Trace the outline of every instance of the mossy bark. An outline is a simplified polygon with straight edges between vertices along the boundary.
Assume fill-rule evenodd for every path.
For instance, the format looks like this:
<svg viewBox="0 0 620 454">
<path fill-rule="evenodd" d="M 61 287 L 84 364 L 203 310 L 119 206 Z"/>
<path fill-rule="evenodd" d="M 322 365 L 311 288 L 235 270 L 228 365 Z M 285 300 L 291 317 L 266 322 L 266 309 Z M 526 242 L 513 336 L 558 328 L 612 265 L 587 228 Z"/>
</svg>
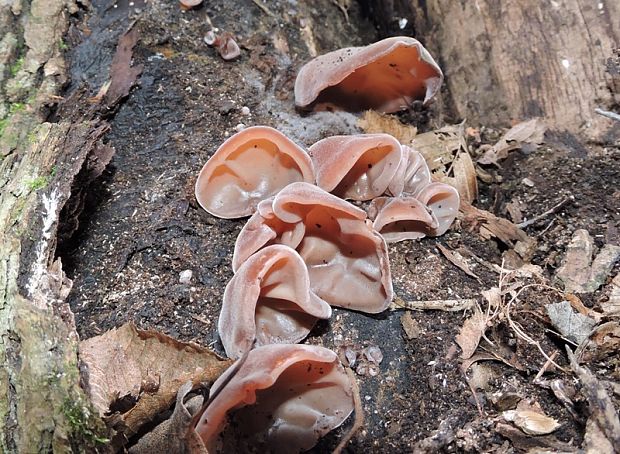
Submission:
<svg viewBox="0 0 620 454">
<path fill-rule="evenodd" d="M 59 44 L 68 26 L 68 13 L 76 7 L 72 2 L 57 0 L 15 1 L 0 8 L 0 79 L 0 232 L 0 402 L 0 452 L 74 452 L 94 450 L 102 446 L 104 426 L 91 410 L 90 405 L 79 385 L 77 338 L 71 313 L 64 301 L 72 283 L 63 275 L 60 261 L 54 261 L 55 240 L 60 211 L 70 196 L 72 183 L 88 156 L 101 146 L 100 139 L 107 129 L 106 125 L 96 121 L 51 124 L 44 121 L 45 107 L 54 102 L 65 79 L 64 60 Z"/>
</svg>

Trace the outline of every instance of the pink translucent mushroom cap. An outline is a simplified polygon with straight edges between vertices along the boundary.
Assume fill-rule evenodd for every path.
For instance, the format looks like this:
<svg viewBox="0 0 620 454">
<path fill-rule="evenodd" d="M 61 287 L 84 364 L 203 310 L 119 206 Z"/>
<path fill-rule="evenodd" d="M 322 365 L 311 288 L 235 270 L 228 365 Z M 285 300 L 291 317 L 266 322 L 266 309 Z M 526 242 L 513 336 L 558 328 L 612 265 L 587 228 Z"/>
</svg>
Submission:
<svg viewBox="0 0 620 454">
<path fill-rule="evenodd" d="M 326 191 L 345 199 L 350 199 L 360 201 L 372 199 L 381 195 L 385 192 L 396 173 L 402 156 L 401 146 L 395 138 L 388 134 L 361 134 L 357 135 L 335 136 L 326 138 L 316 143 L 309 148 L 309 153 L 314 166 L 318 186 Z"/>
<path fill-rule="evenodd" d="M 301 68 L 295 83 L 295 102 L 298 107 L 305 110 L 323 110 L 333 108 L 350 111 L 360 111 L 370 109 L 386 112 L 395 112 L 408 108 L 414 100 L 428 101 L 436 94 L 443 80 L 442 71 L 427 50 L 416 39 L 401 36 L 388 38 L 364 47 L 354 47 L 341 49 L 316 57 Z"/>
<path fill-rule="evenodd" d="M 352 384 L 334 352 L 323 347 L 306 345 L 280 345 L 274 344 L 256 348 L 250 352 L 246 360 L 201 416 L 196 428 L 209 453 L 240 452 L 299 452 L 307 450 L 314 446 L 319 438 L 343 423 L 354 409 Z M 234 365 L 212 385 L 211 394 L 217 392 L 233 370 Z"/>
<path fill-rule="evenodd" d="M 195 191 L 197 200 L 204 209 L 215 216 L 229 219 L 251 215 L 259 202 L 272 196 L 290 183 L 299 181 L 314 182 L 314 173 L 310 159 L 306 152 L 280 132 L 264 125 L 246 128 L 225 141 L 203 167 L 196 182 Z"/>
<path fill-rule="evenodd" d="M 294 344 L 300 341 L 307 336 L 317 320 L 331 317 L 331 307 L 311 291 L 307 268 L 299 254 L 292 248 L 282 245 L 272 245 L 260 250 L 243 263 L 225 289 L 222 308 L 218 322 L 218 331 L 227 354 L 230 358 L 239 358 L 252 347 L 276 343 Z"/>
</svg>

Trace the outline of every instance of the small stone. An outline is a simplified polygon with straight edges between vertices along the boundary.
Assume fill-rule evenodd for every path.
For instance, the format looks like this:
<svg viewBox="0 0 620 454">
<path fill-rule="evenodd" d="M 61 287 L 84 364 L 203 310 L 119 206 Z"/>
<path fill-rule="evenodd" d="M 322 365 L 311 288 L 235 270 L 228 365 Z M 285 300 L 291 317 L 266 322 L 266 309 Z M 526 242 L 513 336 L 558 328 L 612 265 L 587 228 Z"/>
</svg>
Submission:
<svg viewBox="0 0 620 454">
<path fill-rule="evenodd" d="M 535 185 L 535 184 L 531 179 L 527 178 L 523 178 L 522 180 L 522 184 L 529 187 L 534 187 Z"/>
<path fill-rule="evenodd" d="M 241 109 L 241 114 L 245 116 L 251 115 L 250 114 L 250 110 L 247 106 L 243 106 Z"/>
<path fill-rule="evenodd" d="M 351 348 L 347 347 L 344 352 L 344 355 L 346 359 L 349 364 L 349 367 L 353 368 L 356 362 L 357 357 L 357 353 Z"/>
<path fill-rule="evenodd" d="M 188 269 L 183 271 L 179 274 L 179 282 L 182 284 L 189 284 L 191 281 L 193 274 L 192 270 Z"/>
<path fill-rule="evenodd" d="M 235 130 L 238 132 L 239 132 L 246 128 L 245 124 L 241 123 L 240 123 L 235 126 Z"/>
</svg>

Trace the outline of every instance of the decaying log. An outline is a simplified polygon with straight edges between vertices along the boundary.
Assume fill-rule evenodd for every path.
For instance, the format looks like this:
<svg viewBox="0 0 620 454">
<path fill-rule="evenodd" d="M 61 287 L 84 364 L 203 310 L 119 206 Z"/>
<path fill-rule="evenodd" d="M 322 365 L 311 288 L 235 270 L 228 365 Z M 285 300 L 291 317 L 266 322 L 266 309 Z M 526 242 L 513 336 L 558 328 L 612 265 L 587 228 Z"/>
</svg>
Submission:
<svg viewBox="0 0 620 454">
<path fill-rule="evenodd" d="M 70 196 L 73 182 L 88 158 L 106 149 L 100 141 L 109 126 L 99 121 L 51 124 L 43 121 L 46 104 L 54 102 L 65 77 L 62 38 L 67 29 L 69 11 L 76 6 L 65 0 L 34 0 L 30 3 L 18 1 L 0 5 L 0 31 L 3 61 L 0 76 L 0 214 L 0 373 L 0 452 L 68 452 L 93 448 L 99 443 L 103 428 L 80 387 L 77 353 L 77 338 L 72 313 L 64 302 L 72 283 L 63 274 L 60 261 L 54 261 L 56 234 L 60 212 Z"/>
<path fill-rule="evenodd" d="M 506 126 L 512 121 L 538 116 L 546 117 L 550 128 L 589 138 L 612 139 L 620 135 L 618 122 L 595 113 L 596 107 L 614 111 L 620 102 L 620 70 L 614 57 L 614 49 L 620 42 L 620 3 L 616 1 L 563 0 L 544 2 L 529 0 L 516 2 L 489 0 L 465 1 L 441 0 L 386 0 L 379 2 L 367 2 L 379 20 L 381 30 L 388 33 L 411 32 L 427 46 L 438 59 L 446 74 L 446 85 L 456 114 L 471 124 Z"/>
</svg>

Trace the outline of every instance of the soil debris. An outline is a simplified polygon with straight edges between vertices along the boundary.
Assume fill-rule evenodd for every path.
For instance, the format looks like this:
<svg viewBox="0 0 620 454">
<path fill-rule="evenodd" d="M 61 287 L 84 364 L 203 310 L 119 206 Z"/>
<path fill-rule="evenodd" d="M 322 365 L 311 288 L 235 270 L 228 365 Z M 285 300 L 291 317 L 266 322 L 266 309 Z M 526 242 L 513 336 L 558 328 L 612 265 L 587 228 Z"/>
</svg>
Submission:
<svg viewBox="0 0 620 454">
<path fill-rule="evenodd" d="M 489 148 L 478 158 L 477 163 L 486 165 L 493 164 L 499 166 L 499 161 L 507 158 L 510 151 L 521 148 L 529 152 L 535 151 L 539 145 L 543 143 L 546 126 L 541 118 L 535 118 L 520 123 L 514 126 L 502 136 L 502 137 L 496 144 Z"/>
</svg>

